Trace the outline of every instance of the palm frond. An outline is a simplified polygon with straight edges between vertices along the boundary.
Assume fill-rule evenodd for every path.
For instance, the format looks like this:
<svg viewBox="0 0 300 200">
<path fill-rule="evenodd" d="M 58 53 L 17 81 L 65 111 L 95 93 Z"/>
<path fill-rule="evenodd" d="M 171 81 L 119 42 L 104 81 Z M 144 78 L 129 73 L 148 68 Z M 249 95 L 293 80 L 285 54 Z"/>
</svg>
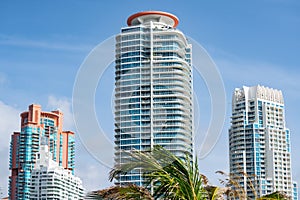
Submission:
<svg viewBox="0 0 300 200">
<path fill-rule="evenodd" d="M 126 174 L 136 168 L 142 169 L 144 179 L 149 186 L 152 185 L 154 189 L 153 197 L 158 198 L 177 199 L 183 199 L 192 200 L 201 199 L 207 196 L 207 193 L 204 188 L 203 180 L 207 183 L 207 178 L 200 174 L 197 161 L 193 162 L 188 155 L 183 159 L 176 156 L 169 151 L 160 146 L 156 145 L 152 150 L 147 152 L 135 151 L 128 152 L 128 161 L 114 167 L 110 173 L 110 179 L 111 181 L 121 175 Z"/>
<path fill-rule="evenodd" d="M 105 189 L 97 191 L 90 192 L 86 197 L 86 199 L 105 200 L 125 200 L 123 199 L 130 200 L 136 200 L 140 199 L 147 200 L 154 200 L 149 191 L 145 188 L 131 184 L 132 185 L 122 186 L 123 187 L 118 186 L 114 186 L 107 189 Z"/>
</svg>

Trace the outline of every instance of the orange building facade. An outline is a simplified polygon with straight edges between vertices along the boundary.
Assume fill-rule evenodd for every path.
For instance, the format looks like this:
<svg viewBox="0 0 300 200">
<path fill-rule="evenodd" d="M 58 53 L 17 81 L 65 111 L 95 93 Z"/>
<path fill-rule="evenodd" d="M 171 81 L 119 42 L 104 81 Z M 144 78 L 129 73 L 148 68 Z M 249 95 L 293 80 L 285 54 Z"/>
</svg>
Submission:
<svg viewBox="0 0 300 200">
<path fill-rule="evenodd" d="M 9 178 L 9 195 L 10 199 L 30 199 L 30 181 L 31 171 L 33 168 L 36 160 L 36 156 L 40 146 L 41 138 L 46 138 L 48 143 L 50 152 L 53 154 L 53 160 L 57 162 L 61 166 L 66 169 L 71 170 L 74 174 L 75 160 L 75 142 L 74 133 L 70 131 L 63 131 L 63 113 L 59 110 L 48 112 L 42 111 L 40 105 L 33 104 L 29 106 L 28 111 L 21 113 L 21 132 L 14 132 L 11 137 L 10 152 L 10 160 L 9 169 L 11 170 L 11 174 Z"/>
</svg>

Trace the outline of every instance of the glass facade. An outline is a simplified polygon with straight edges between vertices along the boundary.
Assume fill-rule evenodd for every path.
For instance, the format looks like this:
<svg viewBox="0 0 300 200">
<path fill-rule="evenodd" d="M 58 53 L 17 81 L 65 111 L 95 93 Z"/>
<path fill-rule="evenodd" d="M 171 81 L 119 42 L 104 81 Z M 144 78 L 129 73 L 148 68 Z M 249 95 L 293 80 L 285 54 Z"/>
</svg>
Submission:
<svg viewBox="0 0 300 200">
<path fill-rule="evenodd" d="M 293 182 L 293 198 L 291 199 L 295 200 L 298 200 L 298 186 L 297 182 Z"/>
<path fill-rule="evenodd" d="M 115 142 L 116 146 L 115 157 L 115 163 L 123 163 L 127 155 L 122 151 L 137 150 L 146 151 L 151 149 L 153 145 L 158 144 L 171 151 L 178 156 L 184 157 L 186 152 L 192 157 L 193 153 L 192 137 L 193 125 L 192 73 L 191 54 L 191 47 L 183 33 L 176 29 L 169 16 L 175 17 L 170 14 L 155 12 L 155 14 L 148 12 L 143 12 L 129 18 L 129 27 L 122 28 L 121 33 L 116 36 L 115 85 Z M 128 174 L 118 178 L 117 184 L 134 183 L 138 185 L 142 185 L 143 181 L 139 170 L 135 170 Z"/>
<path fill-rule="evenodd" d="M 62 131 L 62 113 L 58 111 L 46 112 L 41 111 L 41 107 L 38 105 L 29 105 L 29 111 L 21 113 L 21 131 L 13 134 L 11 138 L 10 151 L 10 159 L 9 168 L 11 171 L 11 175 L 9 178 L 9 195 L 10 199 L 30 199 L 30 192 L 29 188 L 31 173 L 36 160 L 36 156 L 40 146 L 40 138 L 44 137 L 47 138 L 50 151 L 53 155 L 53 160 L 59 163 L 59 165 L 74 172 L 74 156 L 75 152 L 74 145 L 74 133 L 69 131 L 67 132 Z M 70 146 L 64 148 L 63 142 L 65 139 L 70 142 Z M 67 159 L 66 163 L 62 162 L 63 157 Z"/>
</svg>

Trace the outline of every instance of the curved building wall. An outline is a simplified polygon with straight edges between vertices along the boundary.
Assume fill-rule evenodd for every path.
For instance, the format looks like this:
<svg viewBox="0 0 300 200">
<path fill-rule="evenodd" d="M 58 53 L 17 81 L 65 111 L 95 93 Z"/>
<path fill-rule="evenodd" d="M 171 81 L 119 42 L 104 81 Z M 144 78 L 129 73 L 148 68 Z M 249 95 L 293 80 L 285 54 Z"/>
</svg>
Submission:
<svg viewBox="0 0 300 200">
<path fill-rule="evenodd" d="M 115 162 L 118 163 L 126 162 L 126 151 L 135 149 L 145 151 L 150 150 L 156 143 L 171 151 L 178 156 L 184 157 L 187 151 L 191 158 L 193 154 L 192 135 L 193 124 L 192 117 L 193 110 L 192 84 L 191 46 L 183 34 L 168 24 L 150 19 L 146 19 L 144 23 L 139 24 L 123 28 L 121 32 L 116 38 L 115 105 L 115 142 L 116 146 L 115 157 Z M 127 175 L 119 177 L 118 183 L 134 183 L 140 185 L 142 184 L 142 179 L 139 170 L 135 170 Z"/>
</svg>

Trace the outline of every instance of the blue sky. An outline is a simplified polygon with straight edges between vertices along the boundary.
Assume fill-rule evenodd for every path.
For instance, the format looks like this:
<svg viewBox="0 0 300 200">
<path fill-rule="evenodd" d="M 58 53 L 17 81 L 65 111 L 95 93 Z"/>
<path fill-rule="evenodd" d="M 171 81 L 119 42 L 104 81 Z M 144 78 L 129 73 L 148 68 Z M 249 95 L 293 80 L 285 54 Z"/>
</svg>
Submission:
<svg viewBox="0 0 300 200">
<path fill-rule="evenodd" d="M 50 110 L 59 108 L 65 112 L 65 128 L 76 131 L 72 118 L 72 91 L 77 72 L 85 58 L 94 47 L 109 37 L 119 33 L 121 27 L 126 26 L 127 17 L 137 12 L 147 10 L 160 10 L 170 12 L 176 15 L 180 20 L 178 28 L 198 42 L 206 49 L 216 64 L 223 79 L 227 97 L 227 113 L 223 131 L 220 139 L 211 153 L 200 162 L 202 172 L 207 175 L 213 184 L 217 184 L 215 171 L 220 170 L 228 171 L 228 157 L 227 130 L 229 126 L 232 92 L 236 87 L 256 85 L 260 84 L 282 90 L 285 98 L 287 127 L 291 130 L 292 135 L 293 167 L 294 178 L 300 183 L 300 161 L 299 156 L 300 148 L 297 144 L 300 140 L 299 132 L 300 94 L 300 61 L 299 57 L 300 47 L 300 1 L 294 0 L 215 1 L 205 1 L 153 0 L 149 1 L 131 0 L 121 0 L 99 1 L 95 0 L 43 1 L 0 1 L 0 145 L 0 187 L 3 193 L 7 193 L 8 159 L 8 148 L 11 132 L 19 130 L 19 113 L 27 109 L 28 105 L 34 103 L 41 104 L 44 110 Z M 82 178 L 87 189 L 98 189 L 108 186 L 107 175 L 108 169 L 100 165 L 85 149 L 77 139 L 77 175 Z M 111 106 L 114 75 L 113 68 L 111 65 L 107 70 L 99 83 L 96 96 L 96 108 L 98 120 L 105 132 L 111 137 L 113 129 L 113 118 Z M 200 115 L 200 130 L 204 133 L 208 125 L 210 112 L 207 106 L 210 102 L 208 93 L 204 83 L 199 75 L 195 75 L 194 85 L 199 103 Z"/>
</svg>

